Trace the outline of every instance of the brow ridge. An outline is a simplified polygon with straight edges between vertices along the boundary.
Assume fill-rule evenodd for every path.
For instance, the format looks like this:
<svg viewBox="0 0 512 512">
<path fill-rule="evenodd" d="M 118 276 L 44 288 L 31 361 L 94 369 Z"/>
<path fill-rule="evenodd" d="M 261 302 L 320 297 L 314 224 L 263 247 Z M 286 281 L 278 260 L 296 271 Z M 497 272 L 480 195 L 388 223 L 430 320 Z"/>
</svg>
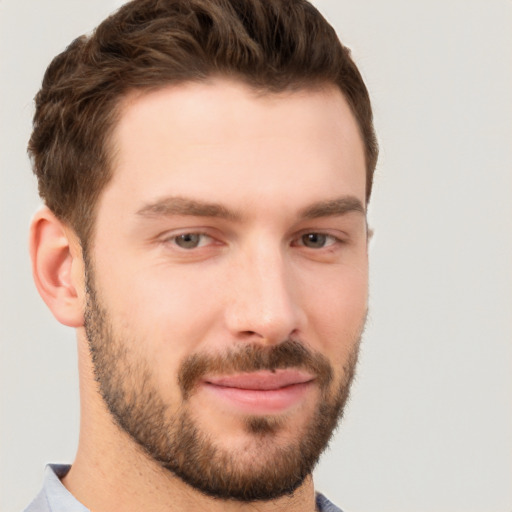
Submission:
<svg viewBox="0 0 512 512">
<path fill-rule="evenodd" d="M 145 217 L 170 216 L 175 215 L 183 215 L 203 217 L 216 217 L 234 221 L 240 220 L 241 216 L 236 212 L 216 203 L 205 202 L 177 196 L 167 197 L 145 205 L 137 211 L 137 215 Z"/>
<path fill-rule="evenodd" d="M 224 206 L 217 203 L 205 202 L 179 196 L 170 196 L 152 202 L 145 205 L 136 212 L 138 216 L 147 217 L 154 217 L 180 215 L 204 217 L 213 217 L 220 218 L 232 221 L 239 221 L 243 218 L 241 214 Z M 357 212 L 365 215 L 366 211 L 361 201 L 356 196 L 343 196 L 338 198 L 320 201 L 306 207 L 299 212 L 299 218 L 312 219 L 331 216 L 340 216 L 352 212 Z"/>
<path fill-rule="evenodd" d="M 322 201 L 313 204 L 300 211 L 300 216 L 307 219 L 313 219 L 321 217 L 336 216 L 340 216 L 352 212 L 357 212 L 366 215 L 366 210 L 361 201 L 356 196 L 344 196 L 339 198 Z"/>
</svg>

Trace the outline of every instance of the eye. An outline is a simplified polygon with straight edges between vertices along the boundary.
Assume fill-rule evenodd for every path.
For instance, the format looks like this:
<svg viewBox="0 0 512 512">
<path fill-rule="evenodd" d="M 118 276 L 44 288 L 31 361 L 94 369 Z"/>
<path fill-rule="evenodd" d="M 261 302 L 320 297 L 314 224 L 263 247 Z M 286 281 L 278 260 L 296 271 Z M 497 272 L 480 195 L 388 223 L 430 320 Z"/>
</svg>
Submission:
<svg viewBox="0 0 512 512">
<path fill-rule="evenodd" d="M 330 246 L 336 243 L 338 241 L 334 236 L 322 233 L 307 233 L 301 236 L 299 240 L 299 245 L 309 248 L 314 249 L 319 249 Z"/>
<path fill-rule="evenodd" d="M 192 249 L 200 247 L 206 245 L 211 241 L 211 237 L 207 235 L 200 233 L 185 233 L 175 236 L 170 239 L 174 244 L 183 249 Z"/>
</svg>

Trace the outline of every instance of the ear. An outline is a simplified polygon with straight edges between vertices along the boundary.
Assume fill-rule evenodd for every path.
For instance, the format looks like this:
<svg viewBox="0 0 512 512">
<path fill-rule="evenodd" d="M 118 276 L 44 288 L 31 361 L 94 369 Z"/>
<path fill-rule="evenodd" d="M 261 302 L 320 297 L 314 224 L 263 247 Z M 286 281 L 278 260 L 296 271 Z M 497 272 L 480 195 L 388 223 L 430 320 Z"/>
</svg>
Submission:
<svg viewBox="0 0 512 512">
<path fill-rule="evenodd" d="M 30 236 L 30 252 L 33 276 L 37 288 L 42 298 L 59 322 L 70 327 L 83 327 L 84 283 L 84 268 L 81 248 L 78 238 L 71 229 L 64 225 L 47 207 L 43 207 L 35 215 L 31 223 Z"/>
</svg>

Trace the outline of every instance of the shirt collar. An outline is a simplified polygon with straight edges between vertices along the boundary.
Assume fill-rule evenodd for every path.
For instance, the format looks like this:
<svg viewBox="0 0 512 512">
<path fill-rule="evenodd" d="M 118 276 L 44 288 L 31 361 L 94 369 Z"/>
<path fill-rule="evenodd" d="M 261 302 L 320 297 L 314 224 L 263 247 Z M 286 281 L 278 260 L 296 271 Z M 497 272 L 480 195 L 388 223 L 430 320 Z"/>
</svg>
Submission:
<svg viewBox="0 0 512 512">
<path fill-rule="evenodd" d="M 45 469 L 43 488 L 48 502 L 49 508 L 51 512 L 91 512 L 85 506 L 78 502 L 74 496 L 65 488 L 60 479 L 67 474 L 71 466 L 60 464 L 48 464 Z"/>
</svg>

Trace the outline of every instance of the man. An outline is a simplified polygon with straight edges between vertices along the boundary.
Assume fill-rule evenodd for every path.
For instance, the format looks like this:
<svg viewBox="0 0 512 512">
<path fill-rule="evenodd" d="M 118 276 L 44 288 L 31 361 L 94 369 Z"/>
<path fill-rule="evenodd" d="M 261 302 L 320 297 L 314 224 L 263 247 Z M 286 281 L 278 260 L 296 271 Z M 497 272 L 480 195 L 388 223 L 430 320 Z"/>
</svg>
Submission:
<svg viewBox="0 0 512 512">
<path fill-rule="evenodd" d="M 366 212 L 377 155 L 369 96 L 355 65 L 329 25 L 311 5 L 302 0 L 134 0 L 102 23 L 89 38 L 78 38 L 50 64 L 36 99 L 34 126 L 29 148 L 45 207 L 36 214 L 31 227 L 31 254 L 36 287 L 59 322 L 77 329 L 81 399 L 81 427 L 78 451 L 73 466 L 48 466 L 42 491 L 27 511 L 254 510 L 333 511 L 339 509 L 314 490 L 311 473 L 342 414 L 354 372 L 367 309 L 368 262 Z"/>
</svg>

